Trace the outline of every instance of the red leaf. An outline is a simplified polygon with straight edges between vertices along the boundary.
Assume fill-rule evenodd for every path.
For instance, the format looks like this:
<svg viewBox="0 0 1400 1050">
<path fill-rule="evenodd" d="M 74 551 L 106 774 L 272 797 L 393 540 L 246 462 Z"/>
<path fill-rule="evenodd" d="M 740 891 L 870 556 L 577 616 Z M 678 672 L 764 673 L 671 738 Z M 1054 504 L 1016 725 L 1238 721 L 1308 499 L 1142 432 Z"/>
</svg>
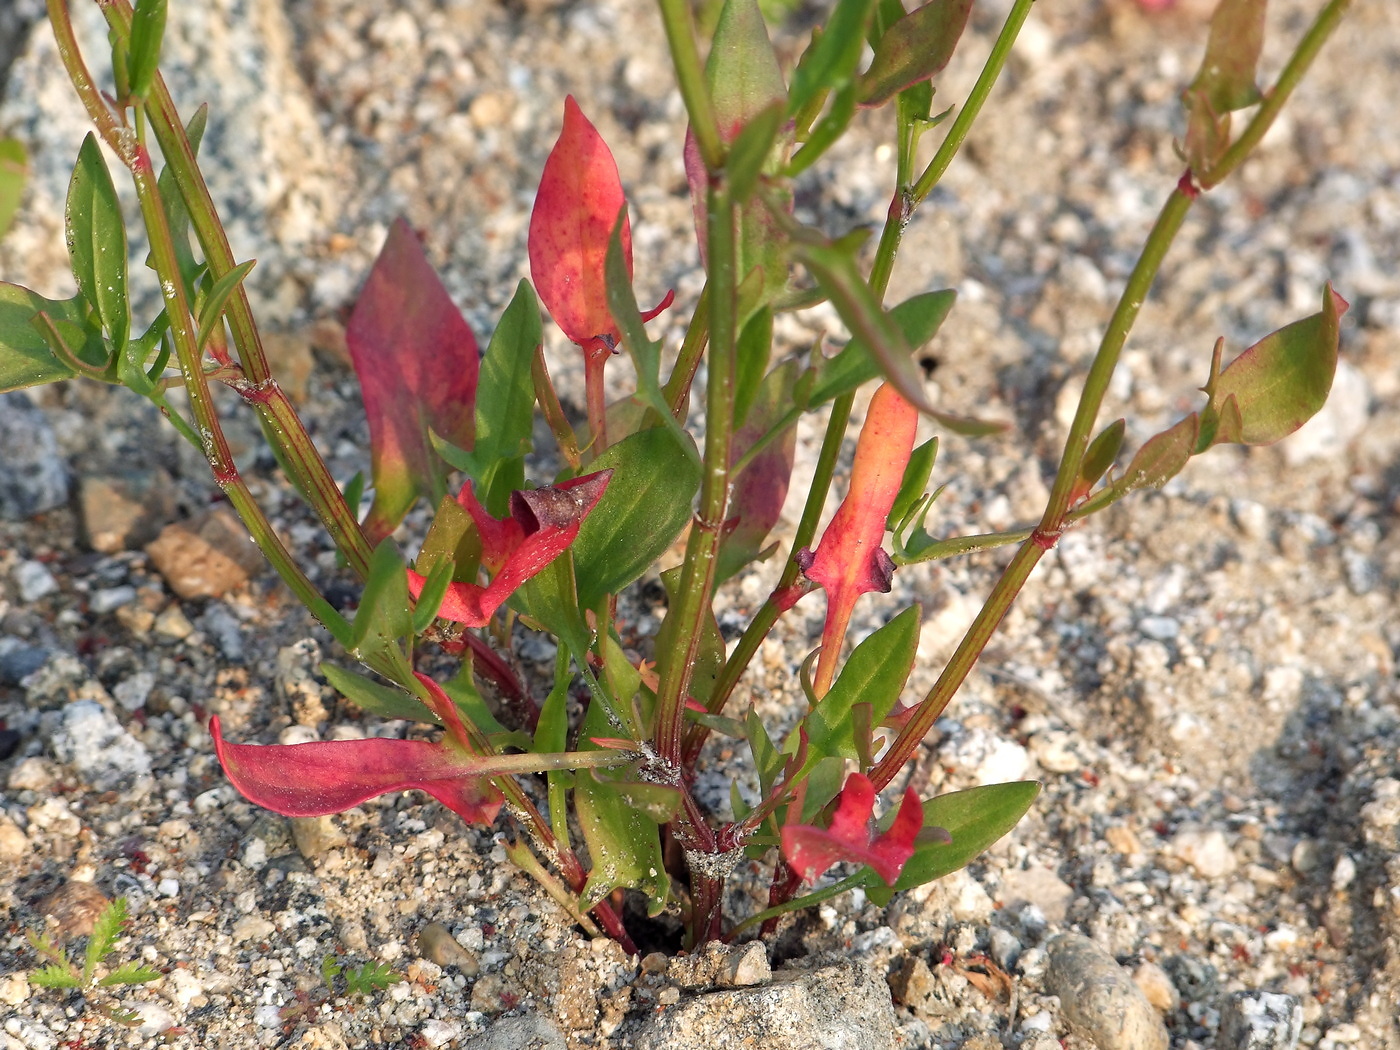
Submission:
<svg viewBox="0 0 1400 1050">
<path fill-rule="evenodd" d="M 232 744 L 223 740 L 217 715 L 208 725 L 219 761 L 236 789 L 252 802 L 287 816 L 318 816 L 341 812 L 369 799 L 394 791 L 417 789 L 425 791 L 471 823 L 492 824 L 504 800 L 485 769 L 490 760 L 468 754 L 452 746 L 420 740 L 370 739 L 265 746 Z"/>
<path fill-rule="evenodd" d="M 630 225 L 624 210 L 625 200 L 614 157 L 592 123 L 583 115 L 572 95 L 565 99 L 564 127 L 546 162 L 531 217 L 528 244 L 532 278 L 541 299 L 567 337 L 591 354 L 609 354 L 620 335 L 608 308 L 605 274 L 606 253 L 613 226 L 622 212 L 621 239 L 629 280 L 633 272 Z"/>
<path fill-rule="evenodd" d="M 838 862 L 851 861 L 868 865 L 889 885 L 893 885 L 914 850 L 915 840 L 923 824 L 922 805 L 912 788 L 906 792 L 895 820 L 888 831 L 873 837 L 871 819 L 875 794 L 873 786 L 865 775 L 857 773 L 848 777 L 828 829 L 790 823 L 782 830 L 782 852 L 789 864 L 809 881 L 813 881 Z"/>
<path fill-rule="evenodd" d="M 798 556 L 806 577 L 826 589 L 828 606 L 821 653 L 814 684 L 818 697 L 824 694 L 834 675 L 836 661 L 854 603 L 863 592 L 890 590 L 893 562 L 881 546 L 888 516 L 901 486 L 904 471 L 912 453 L 917 428 L 918 412 L 887 382 L 873 395 L 857 446 L 848 493 L 822 537 L 815 553 L 803 551 Z"/>
<path fill-rule="evenodd" d="M 370 429 L 375 500 L 364 526 L 373 544 L 395 528 L 420 493 L 440 490 L 444 468 L 432 447 L 427 431 L 431 428 L 452 444 L 469 449 L 474 441 L 474 415 L 480 356 L 476 339 L 425 256 L 421 243 L 403 219 L 396 219 L 372 269 L 347 325 L 346 340 L 359 381 Z"/>
<path fill-rule="evenodd" d="M 550 486 L 512 493 L 510 500 L 511 516 L 505 519 L 493 518 L 482 508 L 468 482 L 457 499 L 473 518 L 482 540 L 482 565 L 494 574 L 488 586 L 462 581 L 450 584 L 437 616 L 472 627 L 486 626 L 493 614 L 517 588 L 550 564 L 574 542 L 583 521 L 599 502 L 613 473 L 606 470 Z M 409 589 L 415 600 L 421 593 L 427 577 L 408 569 Z"/>
</svg>

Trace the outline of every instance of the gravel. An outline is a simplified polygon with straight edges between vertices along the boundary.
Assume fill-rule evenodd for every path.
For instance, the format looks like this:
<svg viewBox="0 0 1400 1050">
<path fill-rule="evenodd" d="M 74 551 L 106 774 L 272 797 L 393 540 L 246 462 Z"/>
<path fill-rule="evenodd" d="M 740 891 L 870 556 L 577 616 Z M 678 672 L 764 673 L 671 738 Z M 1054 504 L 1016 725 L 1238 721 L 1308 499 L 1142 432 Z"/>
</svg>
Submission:
<svg viewBox="0 0 1400 1050">
<path fill-rule="evenodd" d="M 226 785 L 204 726 L 217 713 L 231 739 L 257 741 L 418 732 L 369 719 L 321 685 L 312 655 L 352 665 L 262 568 L 182 593 L 140 543 L 218 502 L 206 469 L 145 403 L 103 386 L 70 384 L 5 397 L 0 442 L 0 719 L 19 741 L 0 768 L 0 1040 L 5 1048 L 154 1047 L 165 1037 L 218 1048 L 705 1046 L 785 1003 L 793 1045 L 812 1046 L 857 1004 L 871 1019 L 851 1037 L 868 1047 L 1080 1047 L 1104 1016 L 1061 950 L 1086 938 L 1115 995 L 1176 1050 L 1213 1046 L 1390 1047 L 1400 1045 L 1400 691 L 1397 687 L 1400 477 L 1400 153 L 1392 103 L 1400 87 L 1400 7 L 1359 2 L 1254 160 L 1194 208 L 1130 339 L 1105 417 L 1127 416 L 1129 449 L 1194 407 L 1216 335 L 1233 351 L 1310 311 L 1329 277 L 1351 301 L 1333 407 L 1279 449 L 1215 449 L 1160 492 L 1142 494 L 1062 538 L 924 746 L 913 780 L 923 795 L 1022 774 L 1045 785 L 1027 820 L 967 870 L 876 907 L 860 896 L 838 898 L 786 922 L 769 948 L 772 984 L 705 990 L 581 933 L 538 886 L 507 863 L 503 844 L 414 793 L 375 800 L 309 828 L 257 810 Z M 421 0 L 219 0 L 172 4 L 168 47 L 177 99 L 212 102 L 204 155 L 239 258 L 258 258 L 249 288 L 288 366 L 310 430 L 341 483 L 365 467 L 365 426 L 343 351 L 342 317 L 392 218 L 406 213 L 481 338 L 527 269 L 523 240 L 535 181 L 570 91 L 613 146 L 632 205 L 639 301 L 676 287 L 681 304 L 655 327 L 671 348 L 700 286 L 679 147 L 684 113 L 659 52 L 660 23 L 644 0 L 499 5 Z M 1178 92 L 1197 61 L 1203 32 L 1195 0 L 1152 15 L 1128 0 L 1037 7 L 984 120 L 906 235 L 890 298 L 957 286 L 960 301 L 932 346 L 930 394 L 940 405 L 1016 420 L 1003 439 L 943 441 L 930 528 L 975 534 L 1037 515 L 1085 366 L 1156 209 L 1177 178 Z M 26 141 L 35 176 L 15 228 L 0 243 L 0 278 L 67 296 L 61 201 L 85 125 L 41 25 L 18 46 L 0 104 L 0 132 Z M 85 1000 L 14 979 L 40 965 L 25 935 L 46 929 L 42 902 L 79 883 L 128 900 L 131 919 L 114 957 L 157 966 L 164 978 L 118 996 L 142 1025 L 109 1024 Z M 916 599 L 924 614 L 909 702 L 930 686 L 1003 561 L 990 553 L 896 572 L 892 594 L 863 600 L 852 629 L 861 637 Z M 798 186 L 798 215 L 834 231 L 884 218 L 893 166 L 881 114 L 861 114 L 856 132 Z M 348 610 L 358 595 L 296 496 L 278 479 L 249 415 L 228 401 L 230 439 L 255 492 L 316 582 Z M 772 726 L 791 725 L 797 669 L 820 635 L 821 601 L 810 598 L 786 617 L 754 665 L 743 695 Z M 68 478 L 157 478 L 171 500 L 155 516 L 107 521 L 97 551 L 66 497 Z M 964 99 L 1006 0 L 986 0 L 938 92 L 947 104 Z M 405 980 L 361 997 L 321 977 L 327 954 L 348 967 L 382 963 Z M 778 333 L 794 350 L 845 337 L 831 310 L 782 316 Z M 720 596 L 721 625 L 743 621 L 777 578 L 771 561 Z M 1312 5 L 1276 0 L 1264 65 L 1275 72 Z M 578 357 L 548 325 L 547 353 L 572 408 L 582 402 Z M 719 743 L 706 755 L 705 783 L 751 789 L 753 773 Z M 646 654 L 658 611 L 642 599 L 619 608 L 624 641 Z M 821 429 L 805 425 L 782 538 L 789 537 Z M 534 689 L 548 676 L 553 647 L 523 634 L 516 652 Z M 736 907 L 761 908 L 764 869 L 742 866 L 729 889 Z M 664 923 L 643 953 L 677 947 Z M 1256 1020 L 1287 1001 L 1285 1028 Z M 97 9 L 79 4 L 91 40 Z"/>
</svg>

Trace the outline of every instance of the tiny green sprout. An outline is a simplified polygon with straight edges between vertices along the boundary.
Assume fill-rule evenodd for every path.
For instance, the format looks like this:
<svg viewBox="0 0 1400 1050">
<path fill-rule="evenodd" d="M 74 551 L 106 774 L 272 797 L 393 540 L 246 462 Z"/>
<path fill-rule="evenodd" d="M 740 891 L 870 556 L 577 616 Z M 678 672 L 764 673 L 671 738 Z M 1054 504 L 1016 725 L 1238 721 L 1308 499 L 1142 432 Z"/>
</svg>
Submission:
<svg viewBox="0 0 1400 1050">
<path fill-rule="evenodd" d="M 333 995 L 336 991 L 335 978 L 341 976 L 345 985 L 345 994 L 367 996 L 404 980 L 403 976 L 390 970 L 385 963 L 367 963 L 358 968 L 344 968 L 333 955 L 327 954 L 321 962 L 321 975 L 326 987 Z"/>
<path fill-rule="evenodd" d="M 127 962 L 113 968 L 106 968 L 105 961 L 112 953 L 127 921 L 126 900 L 118 897 L 100 914 L 89 937 L 81 967 L 74 964 L 65 952 L 46 935 L 30 933 L 29 940 L 36 952 L 48 961 L 46 965 L 30 973 L 29 982 L 37 987 L 83 990 L 89 999 L 98 999 L 97 1009 L 111 1020 L 128 1025 L 140 1024 L 140 1017 L 109 1003 L 103 1003 L 95 992 L 124 985 L 143 984 L 158 980 L 163 976 L 159 970 L 134 962 Z M 96 976 L 100 967 L 107 970 L 103 977 Z"/>
</svg>

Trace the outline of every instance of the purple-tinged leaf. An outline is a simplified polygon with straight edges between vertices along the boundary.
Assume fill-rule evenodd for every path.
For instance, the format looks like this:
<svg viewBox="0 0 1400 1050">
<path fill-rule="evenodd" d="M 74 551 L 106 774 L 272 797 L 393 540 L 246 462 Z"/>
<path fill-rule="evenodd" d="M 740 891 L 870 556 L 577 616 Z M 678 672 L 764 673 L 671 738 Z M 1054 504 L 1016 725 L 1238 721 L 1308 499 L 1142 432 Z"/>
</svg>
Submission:
<svg viewBox="0 0 1400 1050">
<path fill-rule="evenodd" d="M 925 4 L 893 23 L 876 44 L 874 57 L 869 68 L 859 80 L 861 106 L 870 107 L 882 105 L 901 90 L 931 78 L 941 72 L 951 57 L 966 25 L 973 0 L 930 0 Z"/>
<path fill-rule="evenodd" d="M 1194 453 L 1200 428 L 1200 417 L 1198 413 L 1192 413 L 1175 424 L 1167 430 L 1152 437 L 1139 449 L 1122 477 L 1115 484 L 1114 489 L 1123 494 L 1138 489 L 1149 487 L 1159 488 L 1181 471 Z"/>
<path fill-rule="evenodd" d="M 364 527 L 372 542 L 377 542 L 395 528 L 420 494 L 440 497 L 445 468 L 430 444 L 430 429 L 458 447 L 470 449 L 473 443 L 475 402 L 479 365 L 477 340 L 425 256 L 421 243 L 403 219 L 394 222 L 347 325 L 346 340 L 360 384 L 370 430 L 375 499 Z"/>
</svg>

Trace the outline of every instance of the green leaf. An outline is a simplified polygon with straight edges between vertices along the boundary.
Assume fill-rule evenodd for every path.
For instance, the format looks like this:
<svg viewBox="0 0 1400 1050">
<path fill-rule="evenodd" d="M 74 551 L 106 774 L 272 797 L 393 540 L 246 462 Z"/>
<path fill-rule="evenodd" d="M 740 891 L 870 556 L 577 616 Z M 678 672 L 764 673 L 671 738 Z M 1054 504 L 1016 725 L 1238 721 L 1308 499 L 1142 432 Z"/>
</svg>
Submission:
<svg viewBox="0 0 1400 1050">
<path fill-rule="evenodd" d="M 178 188 L 172 167 L 168 162 L 163 168 L 158 179 L 158 192 L 165 206 L 169 221 L 171 240 L 175 250 L 178 268 L 185 282 L 187 290 L 192 298 L 199 266 L 192 252 L 189 236 L 190 217 L 182 196 Z M 207 125 L 208 107 L 207 103 L 200 106 L 186 124 L 185 132 L 193 152 L 197 155 Z M 152 259 L 148 253 L 146 265 L 154 270 Z"/>
<path fill-rule="evenodd" d="M 853 708 L 858 702 L 871 705 L 870 725 L 878 725 L 895 705 L 912 669 L 917 649 L 920 625 L 919 606 L 910 606 L 860 643 L 851 653 L 828 692 L 805 718 L 809 750 L 809 764 L 822 757 L 835 756 L 856 760 L 862 756 L 862 742 L 857 740 Z"/>
<path fill-rule="evenodd" d="M 199 310 L 198 325 L 198 349 L 202 352 L 218 323 L 228 301 L 251 270 L 256 264 L 256 260 L 248 260 L 232 268 L 216 281 L 210 289 Z"/>
<path fill-rule="evenodd" d="M 90 982 L 97 965 L 112 951 L 125 923 L 127 916 L 125 898 L 117 897 L 97 917 L 87 945 L 83 970 L 83 983 Z"/>
<path fill-rule="evenodd" d="M 1200 415 L 1193 412 L 1167 430 L 1152 437 L 1141 447 L 1122 476 L 1113 486 L 1113 491 L 1120 496 L 1134 490 L 1149 487 L 1160 487 L 1182 470 L 1194 452 L 1200 428 Z"/>
<path fill-rule="evenodd" d="M 745 203 L 757 187 L 759 178 L 767 166 L 770 155 L 781 131 L 784 118 L 784 103 L 780 99 L 760 111 L 746 123 L 731 144 L 725 165 L 731 195 L 738 206 Z"/>
<path fill-rule="evenodd" d="M 471 661 L 464 661 L 455 676 L 439 685 L 454 703 L 464 720 L 478 728 L 485 734 L 494 737 L 508 732 L 491 711 L 475 684 Z M 527 745 L 528 737 L 520 742 Z"/>
<path fill-rule="evenodd" d="M 588 653 L 590 635 L 580 610 L 572 551 L 567 551 L 516 589 L 508 603 L 564 643 L 572 653 Z M 599 508 L 595 508 L 589 519 L 596 516 Z"/>
<path fill-rule="evenodd" d="M 838 90 L 851 81 L 865 45 L 865 29 L 873 9 L 873 0 L 838 0 L 819 37 L 803 55 L 794 71 L 789 95 L 787 113 L 790 118 L 794 116 L 824 91 Z"/>
<path fill-rule="evenodd" d="M 129 48 L 129 89 L 132 97 L 145 98 L 157 72 L 167 14 L 168 0 L 137 0 L 132 18 Z"/>
<path fill-rule="evenodd" d="M 330 992 L 335 993 L 334 978 L 342 972 L 342 967 L 333 955 L 327 953 L 322 959 L 320 969 L 323 983 Z"/>
<path fill-rule="evenodd" d="M 0 238 L 6 233 L 19 209 L 28 175 L 28 159 L 24 146 L 17 138 L 0 138 Z"/>
<path fill-rule="evenodd" d="M 417 687 L 411 668 L 399 641 L 412 638 L 412 615 L 405 566 L 392 538 L 385 538 L 376 548 L 371 558 L 368 575 L 346 648 L 358 659 L 389 679 L 410 688 Z"/>
<path fill-rule="evenodd" d="M 896 496 L 887 520 L 887 530 L 897 533 L 909 515 L 922 500 L 938 453 L 939 443 L 935 436 L 914 449 L 906 466 L 899 491 Z"/>
<path fill-rule="evenodd" d="M 779 521 L 790 485 L 796 446 L 796 422 L 800 400 L 794 395 L 798 372 L 796 361 L 784 361 L 753 387 L 752 403 L 746 421 L 731 441 L 732 456 L 744 458 L 746 464 L 731 477 L 731 522 L 721 539 L 717 580 L 725 580 L 762 554 L 769 534 Z M 750 451 L 762 441 L 763 449 L 751 457 Z M 765 316 L 766 310 L 754 317 Z"/>
<path fill-rule="evenodd" d="M 744 427 L 751 409 L 758 397 L 771 354 L 773 327 L 773 313 L 771 307 L 764 306 L 754 313 L 745 324 L 737 339 L 736 358 L 734 421 L 736 429 Z"/>
<path fill-rule="evenodd" d="M 785 757 L 777 751 L 763 723 L 753 708 L 749 708 L 745 718 L 747 737 L 760 782 L 761 792 L 764 797 L 768 796 L 785 767 Z"/>
<path fill-rule="evenodd" d="M 1213 381 L 1209 402 L 1217 411 L 1233 397 L 1240 415 L 1238 435 L 1217 435 L 1215 440 L 1236 440 L 1249 445 L 1268 445 L 1296 431 L 1322 408 L 1329 393 L 1336 370 L 1341 318 L 1350 305 L 1332 290 L 1330 283 L 1324 288 L 1322 311 L 1278 330 L 1244 351 Z"/>
<path fill-rule="evenodd" d="M 127 239 L 115 187 L 95 136 L 89 132 L 80 149 L 69 187 L 65 211 L 65 230 L 73 272 L 83 296 L 96 309 L 104 330 L 115 347 L 124 348 L 130 331 L 130 315 L 127 297 Z"/>
<path fill-rule="evenodd" d="M 632 284 L 628 249 L 624 246 L 622 236 L 627 227 L 627 214 L 625 202 L 610 235 L 605 264 L 606 287 L 609 311 L 620 332 L 624 344 L 637 372 L 639 397 L 671 433 L 678 447 L 694 461 L 695 467 L 699 469 L 699 458 L 693 443 L 672 413 L 660 383 L 660 344 L 647 336 Z"/>
<path fill-rule="evenodd" d="M 951 57 L 965 27 L 973 0 L 929 0 L 925 4 L 894 22 L 877 42 L 871 65 L 859 80 L 861 106 L 879 106 L 898 92 L 933 77 L 943 69 Z"/>
<path fill-rule="evenodd" d="M 535 391 L 531 371 L 534 354 L 543 339 L 538 302 L 530 282 L 522 279 L 499 321 L 481 363 L 476 398 L 476 431 L 474 448 L 468 452 L 449 444 L 434 434 L 434 448 L 452 466 L 467 473 L 476 483 L 476 495 L 491 515 L 501 518 L 507 513 L 510 493 L 524 487 L 523 456 L 531 450 Z"/>
<path fill-rule="evenodd" d="M 662 858 L 659 825 L 655 820 L 628 804 L 619 788 L 598 779 L 592 770 L 578 770 L 574 792 L 575 808 L 593 866 L 581 895 L 580 905 L 583 911 L 589 911 L 618 887 L 640 889 L 648 899 L 648 915 L 655 917 L 665 908 L 670 889 L 670 882 Z"/>
<path fill-rule="evenodd" d="M 412 634 L 417 635 L 425 631 L 433 622 L 449 587 L 454 579 L 455 564 L 449 557 L 436 560 L 431 570 L 427 573 L 423 588 L 416 602 L 412 615 Z"/>
<path fill-rule="evenodd" d="M 785 170 L 787 176 L 794 177 L 805 171 L 839 139 L 849 125 L 857 107 L 858 88 L 854 82 L 849 82 L 837 89 L 828 109 L 810 130 L 805 141 L 792 158 Z"/>
<path fill-rule="evenodd" d="M 403 690 L 383 684 L 329 662 L 322 662 L 320 669 L 331 686 L 352 702 L 364 710 L 387 719 L 402 719 L 425 723 L 440 724 L 437 718 L 425 705 Z"/>
<path fill-rule="evenodd" d="M 816 364 L 817 378 L 810 395 L 810 405 L 817 406 L 882 375 L 882 367 L 867 341 L 857 334 L 837 354 Z M 917 295 L 895 306 L 887 315 L 903 336 L 905 343 L 912 351 L 927 343 L 937 332 L 948 315 L 956 299 L 956 291 L 947 289 Z"/>
<path fill-rule="evenodd" d="M 34 323 L 40 312 L 46 314 L 59 330 L 82 363 L 99 370 L 106 364 L 107 354 L 99 331 L 88 322 L 89 307 L 81 295 L 62 301 L 49 300 L 21 286 L 0 282 L 0 392 L 72 378 L 78 374 L 74 368 L 57 356 Z"/>
<path fill-rule="evenodd" d="M 97 982 L 99 987 L 107 987 L 147 983 L 161 979 L 164 975 L 160 970 L 135 962 L 129 962 L 121 965 L 109 973 Z"/>
<path fill-rule="evenodd" d="M 1109 425 L 1095 437 L 1088 447 L 1080 465 L 1077 487 L 1086 493 L 1099 481 L 1113 464 L 1123 444 L 1126 422 L 1121 417 Z"/>
<path fill-rule="evenodd" d="M 70 968 L 54 963 L 33 971 L 29 974 L 28 981 L 32 984 L 42 987 L 51 988 L 80 988 L 86 986 L 80 977 Z"/>
<path fill-rule="evenodd" d="M 393 972 L 383 963 L 367 963 L 357 969 L 345 969 L 342 974 L 347 984 L 347 995 L 368 995 L 404 980 L 403 976 Z"/>
<path fill-rule="evenodd" d="M 452 496 L 446 495 L 440 502 L 431 525 L 415 560 L 415 571 L 428 577 L 440 561 L 451 561 L 454 567 L 452 579 L 459 582 L 476 582 L 482 549 L 481 537 L 469 513 Z"/>
<path fill-rule="evenodd" d="M 667 429 L 655 428 L 631 435 L 610 447 L 590 464 L 590 470 L 614 469 L 613 479 L 602 499 L 582 524 L 572 549 L 576 568 L 579 601 L 584 608 L 592 608 L 604 595 L 616 593 L 635 580 L 671 545 L 692 517 L 693 501 L 701 480 L 700 466 Z"/>
<path fill-rule="evenodd" d="M 918 844 L 893 887 L 887 887 L 873 870 L 866 869 L 861 880 L 871 901 L 883 907 L 896 892 L 913 888 L 944 876 L 964 866 L 1014 827 L 1029 809 L 1040 790 L 1040 784 L 1031 780 L 979 787 L 938 796 L 923 802 L 924 828 L 941 828 L 950 833 L 952 840 L 946 843 L 934 841 Z M 890 809 L 881 822 L 892 822 L 896 810 Z"/>
</svg>

